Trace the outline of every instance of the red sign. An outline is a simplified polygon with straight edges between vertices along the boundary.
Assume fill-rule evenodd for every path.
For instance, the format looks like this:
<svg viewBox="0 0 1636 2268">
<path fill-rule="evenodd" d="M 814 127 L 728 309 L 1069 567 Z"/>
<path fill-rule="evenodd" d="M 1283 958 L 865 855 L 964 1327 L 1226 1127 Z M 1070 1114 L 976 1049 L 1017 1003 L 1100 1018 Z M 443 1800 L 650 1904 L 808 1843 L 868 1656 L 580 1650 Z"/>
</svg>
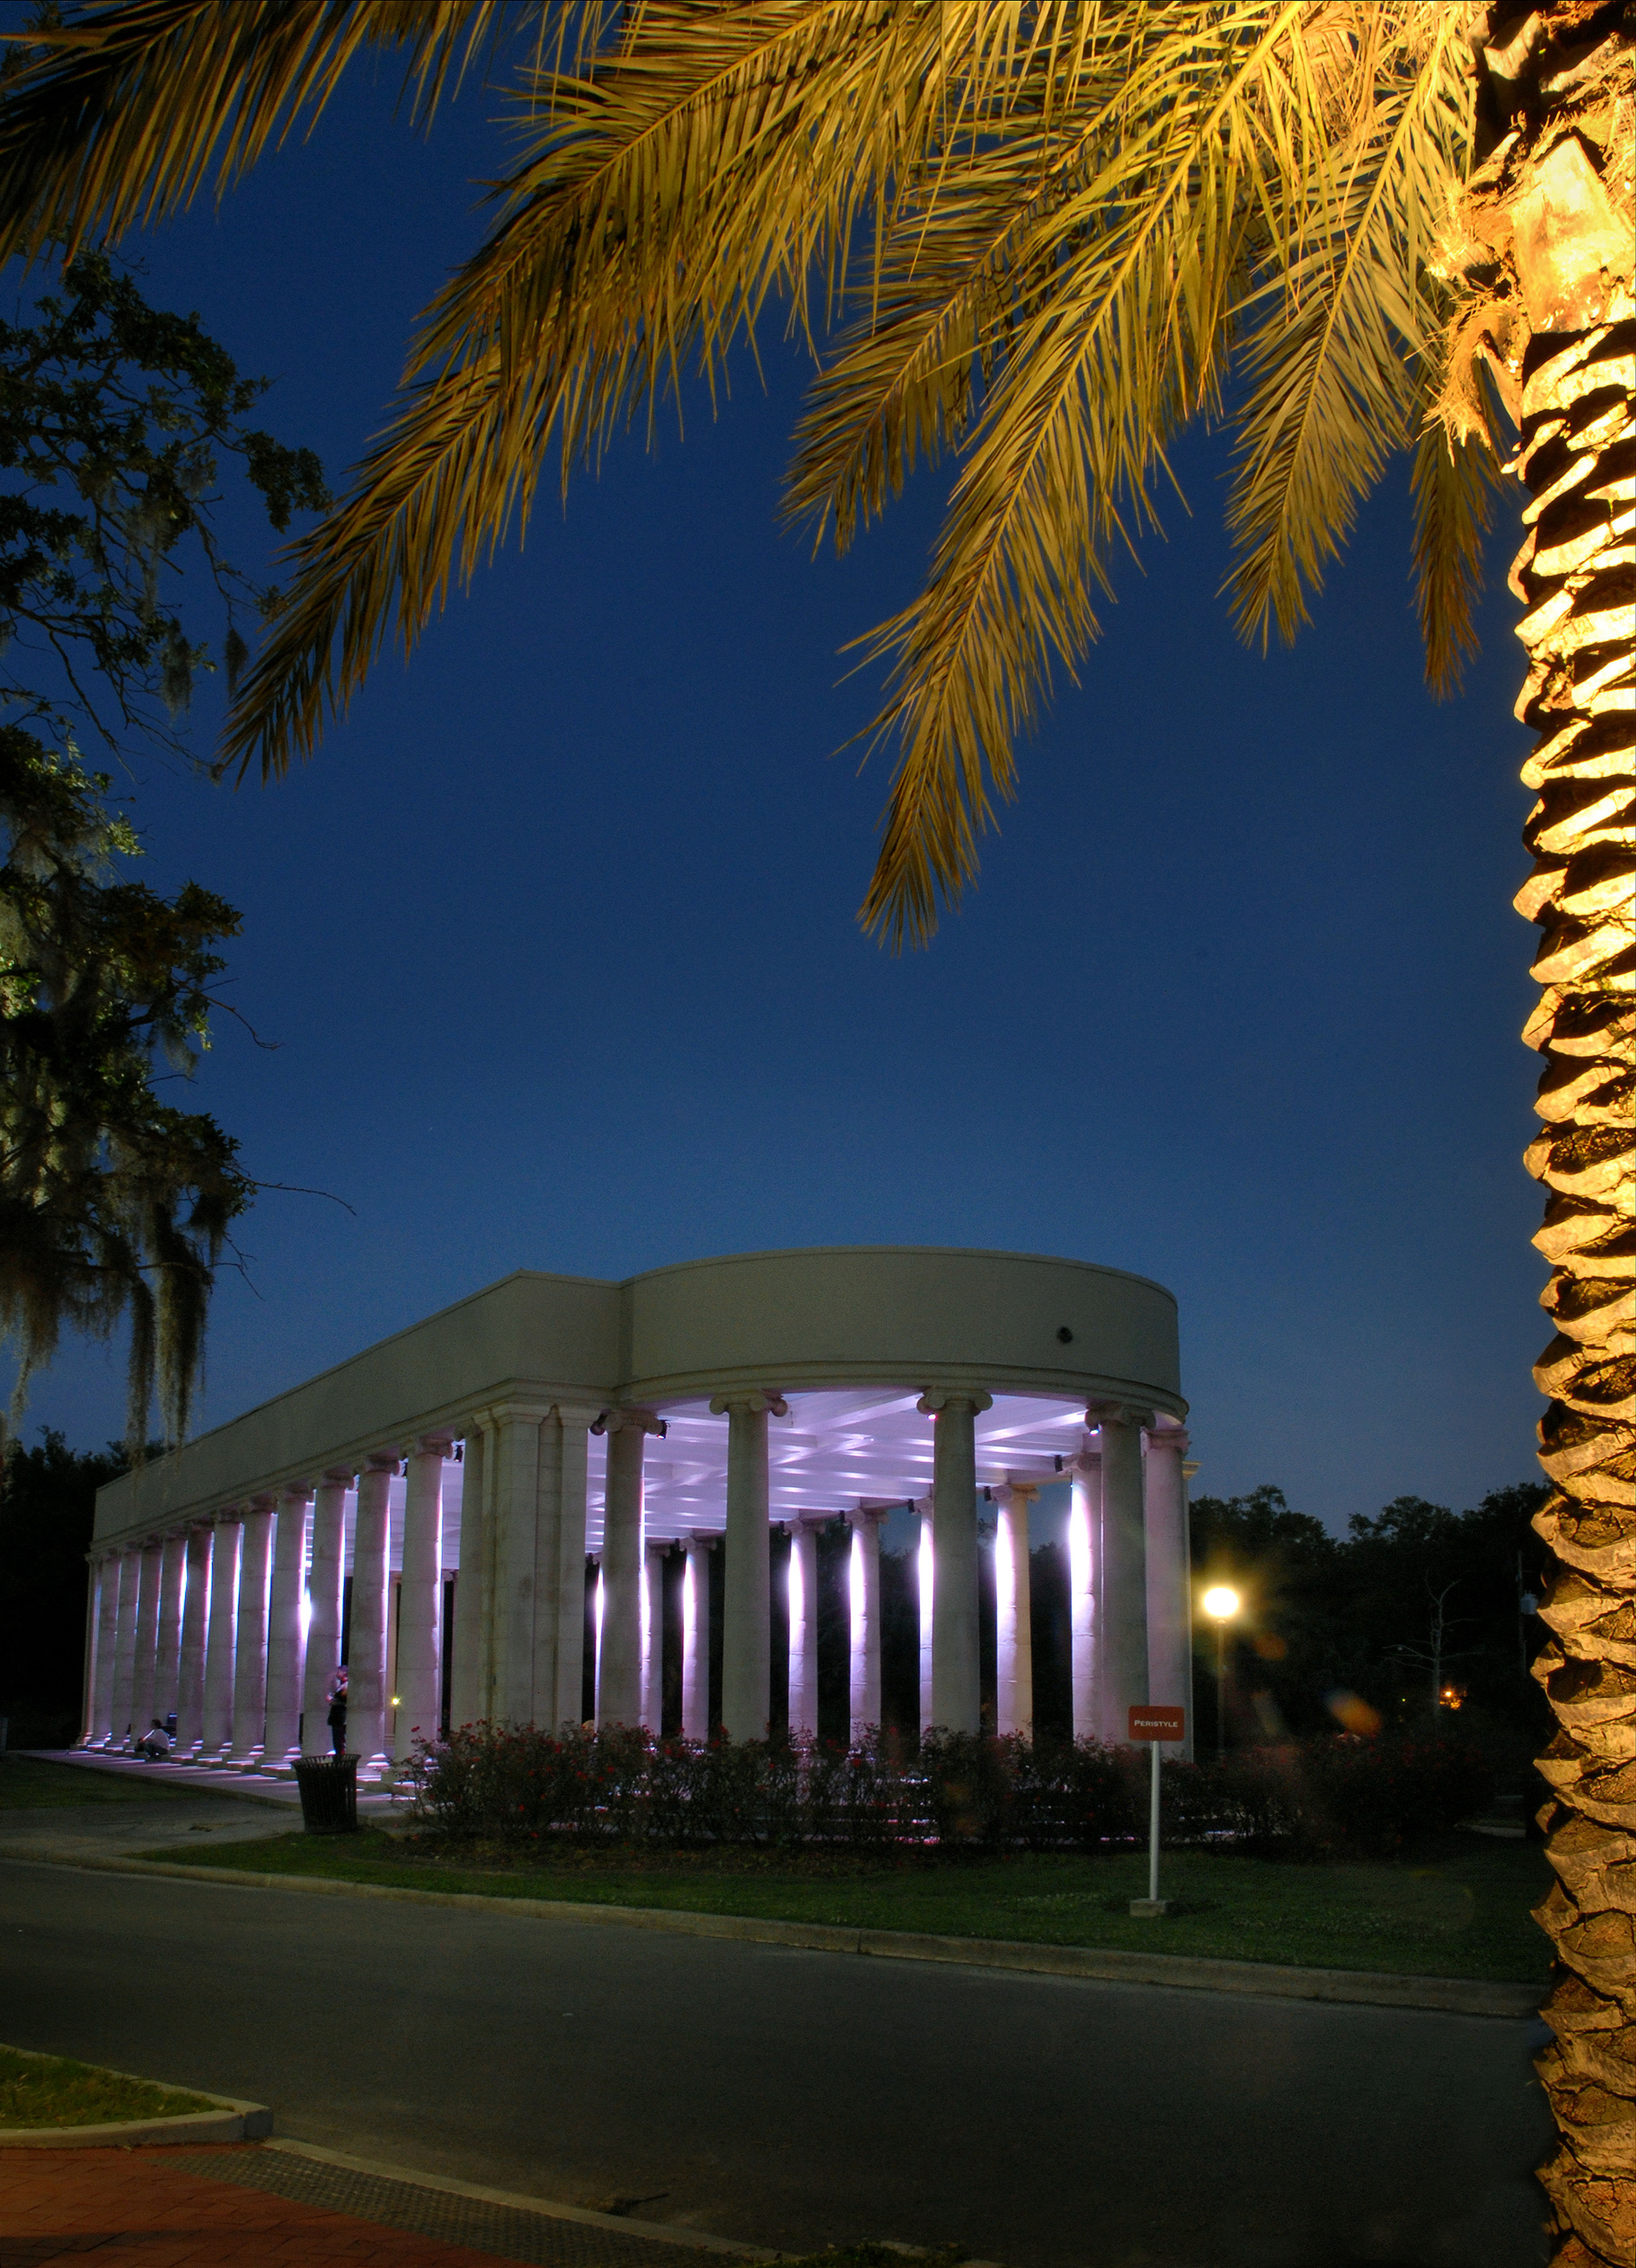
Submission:
<svg viewBox="0 0 1636 2268">
<path fill-rule="evenodd" d="M 1131 1742 L 1179 1742 L 1185 1737 L 1185 1710 L 1180 1705 L 1146 1705 L 1130 1706 L 1128 1712 L 1128 1737 Z"/>
</svg>

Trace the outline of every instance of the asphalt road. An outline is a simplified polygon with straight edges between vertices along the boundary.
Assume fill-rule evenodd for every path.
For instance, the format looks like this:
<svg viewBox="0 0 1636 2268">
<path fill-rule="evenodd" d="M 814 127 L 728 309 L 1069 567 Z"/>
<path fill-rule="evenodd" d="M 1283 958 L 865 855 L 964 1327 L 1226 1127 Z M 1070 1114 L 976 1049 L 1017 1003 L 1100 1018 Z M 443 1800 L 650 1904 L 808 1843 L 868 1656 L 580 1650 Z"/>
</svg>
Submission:
<svg viewBox="0 0 1636 2268">
<path fill-rule="evenodd" d="M 1528 2062 L 1538 2028 L 1489 2020 L 1108 1984 L 767 1948 L 495 1913 L 69 1870 L 0 1859 L 0 2039 L 271 2103 L 279 2132 L 381 2161 L 588 2205 L 643 2198 L 640 2213 L 792 2250 L 866 2236 L 963 2246 L 1008 2268 L 1530 2268 L 1545 2258 L 1529 2168 L 1544 2154 L 1547 2118 Z"/>
</svg>

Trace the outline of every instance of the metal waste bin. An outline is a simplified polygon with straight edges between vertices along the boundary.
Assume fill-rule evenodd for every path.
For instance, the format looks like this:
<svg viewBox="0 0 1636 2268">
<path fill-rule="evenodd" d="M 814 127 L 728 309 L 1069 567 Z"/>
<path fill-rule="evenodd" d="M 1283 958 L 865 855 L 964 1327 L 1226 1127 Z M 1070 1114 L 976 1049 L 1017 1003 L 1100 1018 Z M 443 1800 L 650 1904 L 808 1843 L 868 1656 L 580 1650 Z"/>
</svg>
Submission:
<svg viewBox="0 0 1636 2268">
<path fill-rule="evenodd" d="M 315 1834 L 337 1834 L 357 1831 L 357 1754 L 299 1758 L 293 1764 L 300 1795 L 305 1831 Z"/>
</svg>

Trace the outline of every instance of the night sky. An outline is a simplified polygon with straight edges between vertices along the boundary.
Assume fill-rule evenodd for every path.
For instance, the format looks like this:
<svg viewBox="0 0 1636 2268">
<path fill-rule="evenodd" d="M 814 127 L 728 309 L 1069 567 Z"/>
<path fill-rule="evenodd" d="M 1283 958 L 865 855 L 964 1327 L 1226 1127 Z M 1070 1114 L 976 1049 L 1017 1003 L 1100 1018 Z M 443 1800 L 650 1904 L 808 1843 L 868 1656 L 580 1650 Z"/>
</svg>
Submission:
<svg viewBox="0 0 1636 2268">
<path fill-rule="evenodd" d="M 1275 1484 L 1333 1526 L 1409 1491 L 1458 1506 L 1533 1472 L 1539 1194 L 1521 1169 L 1537 1063 L 1521 1046 L 1532 936 L 1508 902 L 1526 873 L 1514 605 L 1502 585 L 1515 508 L 1496 540 L 1482 654 L 1462 699 L 1438 706 L 1425 691 L 1410 583 L 1406 468 L 1375 497 L 1293 651 L 1242 649 L 1221 606 L 1223 439 L 1198 435 L 1177 459 L 1192 516 L 1175 502 L 1103 616 L 1104 637 L 1021 758 L 1022 795 L 985 847 L 981 887 L 925 953 L 893 959 L 856 927 L 890 765 L 841 754 L 880 693 L 839 650 L 912 594 L 935 531 L 943 483 L 924 477 L 844 563 L 777 526 L 779 481 L 807 366 L 773 322 L 715 423 L 700 392 L 663 414 L 651 453 L 637 427 L 560 510 L 550 489 L 528 534 L 443 616 L 409 667 L 391 655 L 311 766 L 277 786 L 213 789 L 157 761 L 140 767 L 134 803 L 157 887 L 197 878 L 243 909 L 230 997 L 275 1051 L 225 1021 L 192 1096 L 240 1136 L 252 1173 L 343 1199 L 269 1192 L 243 1226 L 244 1273 L 225 1272 L 215 1300 L 202 1426 L 224 1419 L 519 1266 L 610 1277 L 715 1252 L 854 1241 L 969 1245 L 1076 1256 L 1153 1277 L 1177 1293 L 1199 1492 Z M 260 422 L 319 451 L 337 489 L 380 423 L 412 315 L 477 236 L 475 183 L 505 162 L 491 96 L 472 88 L 422 143 L 394 115 L 395 75 L 357 77 L 312 139 L 260 168 L 225 206 L 130 245 L 157 304 L 196 311 L 246 370 L 276 379 Z M 89 1447 L 122 1428 L 123 1346 L 66 1346 L 29 1412 Z M 209 687 L 195 705 L 195 739 L 208 751 L 222 704 Z M 234 556 L 260 569 L 266 541 L 232 513 Z"/>
</svg>

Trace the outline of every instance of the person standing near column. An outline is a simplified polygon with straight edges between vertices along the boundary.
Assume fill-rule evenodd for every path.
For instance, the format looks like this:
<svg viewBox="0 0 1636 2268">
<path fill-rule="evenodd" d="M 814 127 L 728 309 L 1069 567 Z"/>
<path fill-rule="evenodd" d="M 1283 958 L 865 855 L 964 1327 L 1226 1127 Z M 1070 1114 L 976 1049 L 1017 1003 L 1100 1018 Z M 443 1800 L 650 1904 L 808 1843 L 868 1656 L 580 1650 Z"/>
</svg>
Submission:
<svg viewBox="0 0 1636 2268">
<path fill-rule="evenodd" d="M 849 1650 L 849 1741 L 855 1748 L 880 1728 L 881 1719 L 880 1555 L 881 1525 L 886 1515 L 886 1506 L 860 1505 L 847 1515 L 851 1532 L 849 1558 L 850 1644 Z"/>
<path fill-rule="evenodd" d="M 399 1462 L 395 1449 L 370 1454 L 359 1475 L 354 1543 L 354 1564 L 348 1650 L 348 1742 L 365 1768 L 386 1764 L 387 1697 L 385 1685 L 387 1588 L 389 1573 L 389 1496 Z"/>
<path fill-rule="evenodd" d="M 277 1499 L 269 1493 L 251 1498 L 242 1525 L 235 1636 L 235 1669 L 232 1712 L 233 1732 L 229 1766 L 242 1770 L 251 1768 L 262 1753 L 265 1719 L 269 1598 L 273 1521 Z"/>
<path fill-rule="evenodd" d="M 1146 1435 L 1146 1450 L 1144 1470 L 1147 1646 L 1150 1702 L 1183 1707 L 1188 1736 L 1183 1744 L 1165 1744 L 1171 1753 L 1190 1758 L 1193 1753 L 1191 1582 L 1188 1550 L 1186 1498 L 1183 1462 L 1190 1437 L 1179 1424 L 1161 1425 L 1157 1413 Z"/>
<path fill-rule="evenodd" d="M 1087 1421 L 1101 1429 L 1102 1495 L 1102 1521 L 1103 1611 L 1101 1618 L 1104 1638 L 1099 1701 L 1099 1737 L 1112 1745 L 1128 1741 L 1128 1711 L 1148 1701 L 1146 1578 L 1140 1426 L 1146 1414 L 1114 1403 L 1087 1409 Z"/>
<path fill-rule="evenodd" d="M 396 1687 L 399 1701 L 394 1750 L 400 1764 L 411 1761 L 416 1742 L 436 1742 L 441 1735 L 441 1622 L 442 1488 L 444 1461 L 453 1446 L 452 1436 L 437 1432 L 415 1440 L 408 1461 L 397 1640 Z"/>
<path fill-rule="evenodd" d="M 1037 1485 L 1007 1482 L 991 1491 L 999 1513 L 996 1549 L 997 1655 L 997 1731 L 1000 1736 L 1033 1737 L 1031 1594 L 1028 1524 L 1030 1505 L 1039 1495 Z"/>
<path fill-rule="evenodd" d="M 203 1705 L 210 1565 L 210 1529 L 201 1522 L 188 1530 L 175 1755 L 177 1761 L 195 1761 L 199 1755 L 203 1737 Z"/>
<path fill-rule="evenodd" d="M 791 1521 L 788 1571 L 788 1733 L 792 1743 L 810 1742 L 816 1739 L 818 1718 L 817 1660 L 818 1576 L 817 1570 L 817 1533 L 828 1522 L 828 1515 L 800 1514 Z"/>
<path fill-rule="evenodd" d="M 728 1417 L 722 1719 L 723 1734 L 735 1742 L 766 1739 L 770 1710 L 770 1636 L 768 1418 L 788 1416 L 788 1403 L 776 1393 L 755 1391 L 711 1397 L 711 1414 Z"/>
<path fill-rule="evenodd" d="M 301 1712 L 301 1753 L 316 1757 L 330 1752 L 328 1717 L 334 1682 L 339 1668 L 344 1564 L 345 1500 L 354 1476 L 347 1467 L 326 1469 L 313 1493 L 311 1557 L 308 1587 L 309 1613 L 303 1671 Z"/>
<path fill-rule="evenodd" d="M 702 1744 L 709 1739 L 710 1728 L 711 1587 L 708 1553 L 720 1539 L 711 1532 L 695 1531 L 687 1538 L 682 1602 L 682 1731 L 684 1739 Z"/>
<path fill-rule="evenodd" d="M 211 1524 L 210 1616 L 207 1643 L 201 1764 L 219 1764 L 227 1760 L 232 1746 L 235 1675 L 237 1594 L 242 1530 L 240 1507 L 230 1506 L 218 1513 Z"/>
<path fill-rule="evenodd" d="M 935 1723 L 951 1732 L 975 1734 L 981 1729 L 980 1702 L 975 1418 L 993 1405 L 987 1392 L 937 1392 L 922 1395 L 917 1407 L 934 1420 L 932 1717 Z"/>
<path fill-rule="evenodd" d="M 265 1729 L 262 1769 L 284 1773 L 300 1750 L 300 1726 L 304 1693 L 305 1648 L 301 1608 L 306 1575 L 308 1508 L 314 1492 L 309 1484 L 300 1483 L 284 1489 L 277 1499 L 269 1597 Z"/>
</svg>

